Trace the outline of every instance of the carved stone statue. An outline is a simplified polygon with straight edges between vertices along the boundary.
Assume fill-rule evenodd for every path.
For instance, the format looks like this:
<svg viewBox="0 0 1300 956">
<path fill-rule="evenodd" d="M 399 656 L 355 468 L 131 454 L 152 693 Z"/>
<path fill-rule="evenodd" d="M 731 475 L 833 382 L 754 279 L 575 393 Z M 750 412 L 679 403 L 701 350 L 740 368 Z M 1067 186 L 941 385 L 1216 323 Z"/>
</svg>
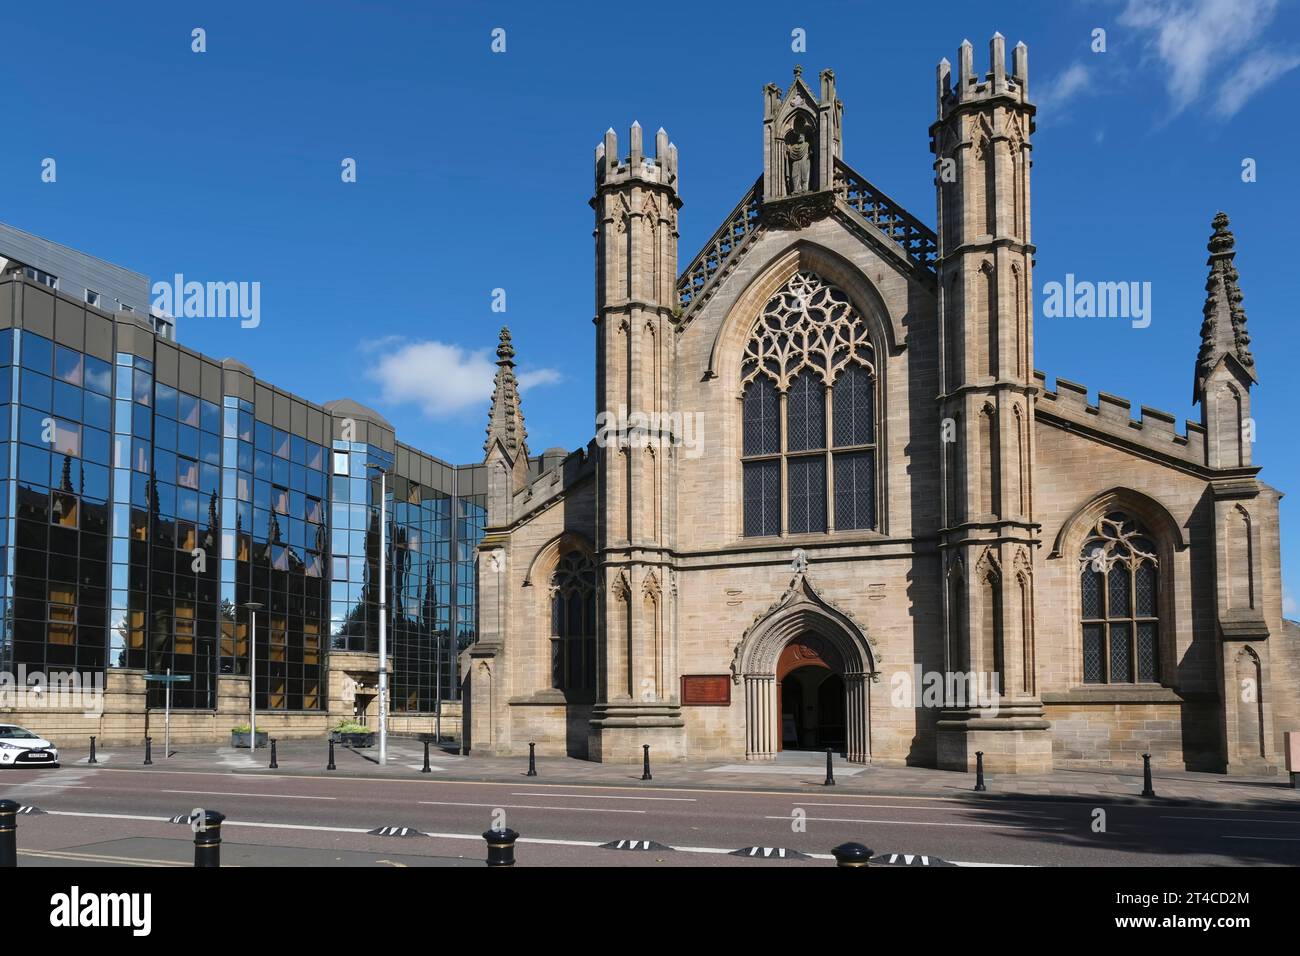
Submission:
<svg viewBox="0 0 1300 956">
<path fill-rule="evenodd" d="M 805 573 L 808 569 L 808 562 L 805 550 L 801 548 L 795 548 L 792 552 L 791 570 L 797 573 Z"/>
<path fill-rule="evenodd" d="M 795 141 L 787 145 L 788 171 L 788 182 L 789 194 L 793 195 L 803 193 L 809 190 L 810 177 L 811 147 L 804 134 L 800 132 Z"/>
</svg>

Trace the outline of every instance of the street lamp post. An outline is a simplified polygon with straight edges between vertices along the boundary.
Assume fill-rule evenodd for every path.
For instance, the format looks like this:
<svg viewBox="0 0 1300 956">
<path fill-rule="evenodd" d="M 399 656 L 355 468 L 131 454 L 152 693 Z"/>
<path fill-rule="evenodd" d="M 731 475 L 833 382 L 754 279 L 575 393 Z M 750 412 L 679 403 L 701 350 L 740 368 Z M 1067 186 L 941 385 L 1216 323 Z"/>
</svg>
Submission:
<svg viewBox="0 0 1300 956">
<path fill-rule="evenodd" d="M 250 751 L 256 751 L 256 736 L 255 713 L 256 709 L 255 670 L 256 635 L 256 612 L 262 608 L 263 604 L 259 602 L 248 602 L 243 605 L 249 612 L 251 628 L 249 647 L 250 709 Z"/>
<path fill-rule="evenodd" d="M 386 486 L 387 471 L 385 466 L 369 461 L 365 467 L 377 471 L 381 480 L 380 511 L 379 585 L 379 745 L 378 763 L 382 766 L 386 765 L 387 753 L 387 694 L 388 690 L 387 667 L 387 595 L 386 590 L 387 568 L 386 555 L 387 549 Z"/>
</svg>

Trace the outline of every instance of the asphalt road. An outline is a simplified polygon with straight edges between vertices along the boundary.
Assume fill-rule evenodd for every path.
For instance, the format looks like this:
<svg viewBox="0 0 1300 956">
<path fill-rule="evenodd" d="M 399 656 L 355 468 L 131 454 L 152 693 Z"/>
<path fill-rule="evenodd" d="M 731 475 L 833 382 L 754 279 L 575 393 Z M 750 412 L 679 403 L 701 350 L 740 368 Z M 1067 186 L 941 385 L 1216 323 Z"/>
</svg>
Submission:
<svg viewBox="0 0 1300 956">
<path fill-rule="evenodd" d="M 600 787 L 511 782 L 485 783 L 431 779 L 357 779 L 245 773 L 96 768 L 83 766 L 0 772 L 0 795 L 47 812 L 18 818 L 21 865 L 187 865 L 193 855 L 189 829 L 164 820 L 202 806 L 225 813 L 223 863 L 242 865 L 464 865 L 483 860 L 482 830 L 504 823 L 522 834 L 517 850 L 519 865 L 828 866 L 830 848 L 847 841 L 862 842 L 876 851 L 922 854 L 968 864 L 1127 866 L 1162 865 L 1300 865 L 1300 812 L 1290 808 L 1240 810 L 1217 805 L 1181 806 L 1017 799 L 983 795 L 977 800 L 819 791 L 812 793 L 626 786 Z M 370 836 L 365 831 L 384 826 L 416 828 L 423 836 L 404 838 Z M 806 853 L 810 859 L 783 858 L 775 852 L 742 857 L 731 853 L 754 846 Z M 664 849 L 614 850 L 599 846 L 621 840 L 652 841 Z"/>
</svg>

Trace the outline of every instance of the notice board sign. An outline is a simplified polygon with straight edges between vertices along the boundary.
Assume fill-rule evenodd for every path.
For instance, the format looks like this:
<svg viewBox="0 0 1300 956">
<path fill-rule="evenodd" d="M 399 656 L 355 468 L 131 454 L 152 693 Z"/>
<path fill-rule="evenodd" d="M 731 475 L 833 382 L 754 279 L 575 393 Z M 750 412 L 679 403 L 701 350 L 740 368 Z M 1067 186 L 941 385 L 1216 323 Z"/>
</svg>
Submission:
<svg viewBox="0 0 1300 956">
<path fill-rule="evenodd" d="M 683 675 L 681 679 L 682 690 L 681 697 L 683 706 L 729 706 L 731 701 L 731 675 Z"/>
</svg>

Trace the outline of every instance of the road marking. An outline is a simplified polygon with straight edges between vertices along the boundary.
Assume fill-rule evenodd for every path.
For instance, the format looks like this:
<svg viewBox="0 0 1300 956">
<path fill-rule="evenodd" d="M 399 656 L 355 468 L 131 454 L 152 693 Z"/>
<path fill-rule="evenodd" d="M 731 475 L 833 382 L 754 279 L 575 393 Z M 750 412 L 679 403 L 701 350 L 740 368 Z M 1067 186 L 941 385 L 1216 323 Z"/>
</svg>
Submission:
<svg viewBox="0 0 1300 956">
<path fill-rule="evenodd" d="M 1283 819 L 1244 819 L 1233 821 L 1237 825 L 1245 824 L 1250 825 L 1270 824 L 1300 826 L 1300 819 L 1287 820 Z M 1168 815 L 1162 815 L 1162 819 L 1170 819 L 1198 821 L 1225 822 L 1221 817 L 1182 816 Z"/>
<path fill-rule="evenodd" d="M 368 831 L 358 828 L 225 820 L 222 827 L 243 827 L 368 835 Z M 46 811 L 50 815 L 91 818 L 116 819 L 168 823 L 170 818 L 162 817 L 77 811 Z M 589 841 L 528 837 L 520 837 L 516 843 L 587 848 L 600 848 L 602 844 L 597 841 Z M 425 836 L 436 839 L 463 840 L 482 842 L 482 834 L 474 833 L 426 832 Z M 671 846 L 674 851 L 729 855 L 733 850 L 721 848 L 680 846 Z M 950 861 L 959 866 L 977 867 L 1021 866 L 1014 864 Z M 829 860 L 835 859 L 831 854 L 808 853 L 812 859 Z M 783 816 L 774 819 L 788 820 Z"/>
<path fill-rule="evenodd" d="M 977 808 L 966 806 L 958 808 L 947 807 L 892 805 L 848 803 L 827 803 L 807 801 L 802 801 L 797 804 L 791 804 L 800 806 L 833 807 L 875 809 L 901 809 L 915 812 L 923 811 L 988 813 L 1006 813 L 1002 810 L 993 808 Z M 1046 813 L 1046 811 L 1017 811 L 1017 813 Z"/>
<path fill-rule="evenodd" d="M 807 821 L 822 822 L 850 823 L 931 827 L 951 827 L 974 828 L 1031 830 L 1064 830 L 1066 827 L 1052 827 L 1024 826 L 1004 824 L 959 823 L 943 822 L 904 821 L 871 819 L 823 818 L 807 817 Z M 786 816 L 769 816 L 764 819 L 789 821 L 790 817 Z"/>
<path fill-rule="evenodd" d="M 126 774 L 139 773 L 155 773 L 208 776 L 213 775 L 235 776 L 244 779 L 292 779 L 341 782 L 356 781 L 411 784 L 429 787 L 429 780 L 396 777 L 349 775 L 329 776 L 302 774 L 272 773 L 253 774 L 246 771 L 224 770 L 166 770 L 152 767 L 148 769 L 96 768 L 89 772 Z M 821 792 L 812 790 L 800 791 L 762 790 L 709 787 L 630 786 L 607 784 L 583 784 L 570 782 L 563 784 L 536 783 L 531 786 L 542 788 L 563 787 L 582 789 L 643 791 L 647 789 L 671 793 L 692 793 L 706 795 L 738 795 L 756 797 L 804 797 Z M 919 796 L 885 793 L 862 793 L 861 798 L 919 801 L 938 801 L 969 804 L 974 800 L 992 800 L 988 798 L 942 796 Z M 500 787 L 515 785 L 508 781 L 443 779 L 436 782 L 445 786 Z M 1114 795 L 1089 794 L 1088 806 L 1111 806 L 1106 801 Z M 997 805 L 1022 804 L 1042 805 L 1043 800 L 1015 800 L 998 797 Z M 1137 809 L 1158 809 L 1148 806 L 1119 804 Z M 1064 801 L 1071 803 L 1085 802 L 1080 798 Z"/>
<path fill-rule="evenodd" d="M 671 797 L 629 796 L 620 796 L 562 793 L 536 793 L 514 792 L 511 796 L 540 797 L 558 797 L 565 798 L 569 797 L 591 799 L 622 800 L 671 801 L 676 802 L 699 802 L 694 798 Z"/>
<path fill-rule="evenodd" d="M 98 854 L 80 853 L 72 851 L 50 851 L 20 850 L 18 855 L 46 859 L 82 862 L 109 862 L 127 866 L 170 867 L 191 867 L 190 863 L 154 859 L 122 857 Z"/>
<path fill-rule="evenodd" d="M 28 782 L 29 783 L 22 783 L 14 784 L 12 788 L 25 787 L 49 788 L 62 790 L 65 789 L 95 789 L 87 785 L 53 784 Z"/>
<path fill-rule="evenodd" d="M 1220 838 L 1231 839 L 1274 841 L 1278 841 L 1295 842 L 1300 841 L 1300 837 L 1280 837 L 1258 836 L 1236 835 L 1221 835 Z"/>
<path fill-rule="evenodd" d="M 488 808 L 547 810 L 575 812 L 596 812 L 642 814 L 649 812 L 645 810 L 629 809 L 568 807 L 554 806 L 514 805 L 487 803 L 477 803 L 442 801 L 418 801 L 423 805 L 454 806 Z"/>
<path fill-rule="evenodd" d="M 232 796 L 267 798 L 292 799 L 320 800 L 333 801 L 339 799 L 335 797 L 302 795 L 292 795 L 265 793 L 257 793 L 171 789 L 164 789 L 157 792 L 176 794 L 201 795 Z"/>
</svg>

